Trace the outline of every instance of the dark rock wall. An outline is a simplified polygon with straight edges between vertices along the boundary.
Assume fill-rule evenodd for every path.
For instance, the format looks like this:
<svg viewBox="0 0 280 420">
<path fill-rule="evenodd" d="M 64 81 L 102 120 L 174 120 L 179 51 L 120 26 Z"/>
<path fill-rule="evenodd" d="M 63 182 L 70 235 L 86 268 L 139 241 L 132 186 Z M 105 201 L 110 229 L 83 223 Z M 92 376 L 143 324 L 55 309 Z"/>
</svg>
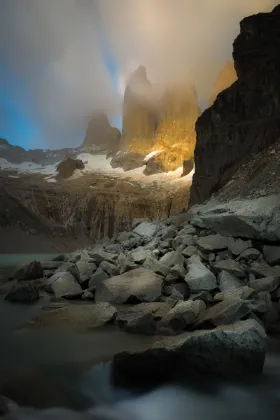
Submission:
<svg viewBox="0 0 280 420">
<path fill-rule="evenodd" d="M 244 18 L 240 25 L 240 33 L 233 45 L 233 56 L 238 80 L 230 87 L 219 94 L 214 104 L 201 115 L 196 124 L 197 140 L 195 151 L 195 169 L 189 205 L 203 202 L 228 182 L 239 167 L 257 153 L 279 140 L 280 136 L 280 6 L 278 6 L 270 13 L 263 13 Z"/>
</svg>

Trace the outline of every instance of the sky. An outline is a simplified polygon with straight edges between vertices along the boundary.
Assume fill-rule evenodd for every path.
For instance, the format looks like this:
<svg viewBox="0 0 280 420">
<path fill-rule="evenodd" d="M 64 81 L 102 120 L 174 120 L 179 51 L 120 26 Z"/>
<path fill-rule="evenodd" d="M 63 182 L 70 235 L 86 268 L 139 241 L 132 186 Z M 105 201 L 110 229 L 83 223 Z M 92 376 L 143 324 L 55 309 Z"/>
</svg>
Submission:
<svg viewBox="0 0 280 420">
<path fill-rule="evenodd" d="M 173 83 L 195 83 L 201 103 L 207 103 L 214 79 L 226 60 L 231 58 L 232 43 L 239 31 L 239 21 L 244 17 L 253 13 L 271 10 L 279 1 L 267 0 L 78 0 L 0 0 L 0 137 L 6 138 L 10 143 L 20 145 L 25 148 L 57 148 L 78 146 L 83 140 L 88 120 L 96 112 L 102 110 L 107 113 L 113 125 L 121 127 L 122 100 L 127 78 L 139 65 L 145 65 L 150 82 L 163 86 Z"/>
</svg>

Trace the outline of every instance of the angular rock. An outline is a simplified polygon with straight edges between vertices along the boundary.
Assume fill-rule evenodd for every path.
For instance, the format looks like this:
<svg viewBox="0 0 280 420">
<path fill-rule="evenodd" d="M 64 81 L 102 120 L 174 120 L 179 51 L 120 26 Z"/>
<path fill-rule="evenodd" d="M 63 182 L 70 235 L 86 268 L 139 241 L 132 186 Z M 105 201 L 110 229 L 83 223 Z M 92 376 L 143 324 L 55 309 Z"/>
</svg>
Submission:
<svg viewBox="0 0 280 420">
<path fill-rule="evenodd" d="M 210 303 L 213 302 L 213 298 L 210 292 L 206 291 L 203 291 L 196 294 L 192 294 L 190 297 L 190 299 L 194 301 L 197 300 L 201 300 L 206 303 Z"/>
<path fill-rule="evenodd" d="M 177 249 L 180 246 L 184 246 L 185 249 L 185 247 L 194 245 L 194 239 L 192 235 L 188 235 L 183 234 L 176 236 L 172 242 L 172 245 L 173 249 Z"/>
<path fill-rule="evenodd" d="M 143 267 L 156 273 L 165 277 L 169 272 L 170 270 L 170 268 L 163 264 L 155 258 L 151 256 L 146 259 L 143 265 Z"/>
<path fill-rule="evenodd" d="M 171 227 L 167 227 L 163 229 L 161 233 L 163 241 L 164 240 L 172 239 L 176 236 L 176 232 L 175 228 Z"/>
<path fill-rule="evenodd" d="M 188 284 L 185 282 L 183 283 L 178 283 L 170 285 L 166 285 L 164 288 L 164 294 L 175 297 L 176 294 L 180 300 L 188 300 L 191 294 Z"/>
<path fill-rule="evenodd" d="M 272 292 L 276 290 L 280 285 L 280 277 L 266 277 L 264 278 L 257 279 L 249 281 L 249 286 L 258 292 Z"/>
<path fill-rule="evenodd" d="M 55 270 L 59 268 L 62 264 L 64 260 L 60 261 L 52 260 L 54 261 L 45 261 L 41 262 L 41 265 L 44 271 L 47 270 Z M 63 256 L 64 258 L 64 255 Z"/>
<path fill-rule="evenodd" d="M 233 255 L 237 256 L 239 255 L 247 249 L 252 247 L 252 241 L 245 241 L 239 238 L 228 238 L 228 248 Z"/>
<path fill-rule="evenodd" d="M 98 328 L 112 321 L 116 316 L 117 312 L 116 308 L 108 303 L 99 303 L 97 304 L 93 304 L 73 305 L 47 311 L 43 311 L 40 316 L 33 321 L 33 326 L 38 327 L 46 326 L 50 327 L 59 327 L 83 330 Z"/>
<path fill-rule="evenodd" d="M 271 266 L 275 265 L 280 264 L 280 247 L 278 246 L 269 246 L 265 245 L 263 248 L 264 257 L 268 264 L 273 265 Z"/>
<path fill-rule="evenodd" d="M 14 273 L 13 278 L 19 280 L 35 280 L 43 277 L 44 275 L 43 269 L 41 263 L 37 261 L 34 261 L 27 263 L 21 267 Z"/>
<path fill-rule="evenodd" d="M 74 173 L 76 169 L 81 170 L 85 168 L 85 166 L 82 160 L 78 159 L 74 159 L 70 157 L 69 157 L 57 164 L 57 171 L 58 173 L 57 178 L 59 179 L 63 179 L 71 177 Z"/>
<path fill-rule="evenodd" d="M 177 265 L 179 265 L 183 266 L 185 261 L 184 257 L 178 252 L 174 251 L 171 251 L 166 254 L 161 258 L 160 258 L 159 262 L 164 265 L 171 268 Z"/>
<path fill-rule="evenodd" d="M 181 279 L 180 280 L 184 279 L 187 273 L 187 272 L 183 265 L 176 264 L 175 266 L 171 267 L 170 272 L 170 274 L 175 275 L 177 279 Z"/>
<path fill-rule="evenodd" d="M 151 255 L 151 252 L 143 247 L 139 247 L 137 248 L 131 252 L 130 256 L 133 262 L 137 264 L 143 264 L 146 259 Z"/>
<path fill-rule="evenodd" d="M 251 248 L 249 248 L 247 249 L 241 253 L 237 259 L 237 261 L 244 260 L 246 261 L 251 260 L 257 260 L 261 255 L 261 254 L 257 249 Z"/>
<path fill-rule="evenodd" d="M 20 303 L 32 303 L 38 300 L 39 298 L 39 294 L 37 288 L 32 283 L 28 282 L 24 282 L 14 286 L 5 297 L 5 300 L 7 300 L 11 302 Z"/>
<path fill-rule="evenodd" d="M 49 278 L 47 283 L 46 286 L 49 291 L 49 289 L 53 292 L 57 298 L 82 292 L 82 289 L 80 285 L 76 280 L 73 275 L 69 272 L 58 272 L 53 275 L 53 276 Z"/>
<path fill-rule="evenodd" d="M 223 300 L 219 303 L 208 309 L 204 312 L 200 314 L 199 318 L 196 324 L 198 326 L 203 324 L 207 322 L 212 324 L 216 326 L 223 325 L 232 324 L 238 321 L 247 316 L 251 312 L 245 301 L 246 300 L 234 299 L 231 297 Z"/>
<path fill-rule="evenodd" d="M 202 237 L 197 240 L 196 245 L 201 249 L 204 251 L 209 252 L 216 252 L 225 249 L 227 249 L 228 245 L 228 238 L 217 234 L 215 235 L 211 235 Z"/>
<path fill-rule="evenodd" d="M 115 321 L 121 325 L 126 324 L 130 320 L 136 317 L 146 315 L 148 314 L 153 316 L 151 317 L 156 321 L 160 320 L 164 315 L 170 311 L 171 306 L 166 303 L 162 302 L 144 302 L 139 304 L 131 306 L 129 305 L 123 306 L 118 309 L 118 313 Z"/>
<path fill-rule="evenodd" d="M 252 274 L 257 275 L 255 276 L 259 278 L 266 277 L 280 277 L 280 266 L 270 267 L 267 263 L 263 262 L 259 263 L 260 262 L 256 262 L 252 263 L 250 268 L 249 270 Z"/>
<path fill-rule="evenodd" d="M 228 260 L 223 260 L 212 264 L 213 270 L 217 271 L 218 272 L 225 271 L 232 275 L 237 277 L 240 278 L 244 278 L 245 276 L 245 272 L 244 274 L 243 268 L 239 263 L 231 259 L 226 259 Z"/>
<path fill-rule="evenodd" d="M 106 261 L 110 263 L 114 264 L 119 255 L 115 254 L 112 254 L 101 250 L 99 251 L 93 251 L 89 254 L 91 258 L 92 259 L 99 265 L 102 261 Z"/>
<path fill-rule="evenodd" d="M 237 288 L 239 288 L 245 285 L 243 281 L 227 272 L 228 271 L 223 271 L 219 273 L 218 278 L 218 286 L 219 288 L 222 292 L 225 291 Z"/>
<path fill-rule="evenodd" d="M 194 255 L 198 254 L 199 251 L 198 250 L 195 246 L 191 245 L 189 246 L 188 246 L 181 252 L 182 254 L 185 258 L 189 258 Z"/>
<path fill-rule="evenodd" d="M 173 307 L 161 320 L 158 325 L 159 329 L 163 327 L 167 327 L 170 328 L 176 332 L 184 330 L 187 327 L 195 322 L 200 313 L 206 310 L 206 306 L 204 302 L 200 300 L 193 301 L 189 300 L 184 302 L 180 302 Z"/>
<path fill-rule="evenodd" d="M 158 224 L 154 223 L 144 222 L 142 222 L 132 231 L 140 236 L 151 238 L 155 236 L 159 229 L 159 228 Z"/>
<path fill-rule="evenodd" d="M 107 261 L 102 261 L 99 266 L 99 268 L 100 268 L 104 271 L 110 276 L 118 275 L 119 274 L 119 270 L 116 265 L 111 263 Z"/>
<path fill-rule="evenodd" d="M 214 300 L 218 301 L 227 300 L 235 300 L 239 299 L 246 300 L 256 295 L 256 291 L 252 288 L 247 286 L 231 289 L 215 294 L 214 299 Z"/>
<path fill-rule="evenodd" d="M 104 281 L 109 278 L 109 275 L 99 267 L 98 267 L 94 274 L 92 274 L 92 275 L 89 282 L 89 289 L 96 288 L 96 286 Z"/>
<path fill-rule="evenodd" d="M 104 282 L 97 285 L 95 297 L 96 302 L 108 302 L 118 304 L 125 303 L 131 301 L 153 302 L 159 299 L 162 289 L 162 279 L 152 271 L 144 268 L 139 268 L 117 276 L 113 277 L 104 281 Z"/>
<path fill-rule="evenodd" d="M 171 337 L 158 341 L 150 348 L 143 352 L 133 353 L 124 352 L 115 356 L 112 366 L 112 379 L 115 386 L 134 388 L 136 389 L 155 386 L 167 382 L 201 374 L 236 378 L 237 377 L 246 377 L 253 374 L 261 374 L 263 368 L 267 346 L 267 339 L 264 329 L 257 321 L 251 319 L 231 325 L 223 325 L 212 330 L 198 331 L 191 333 L 187 332 L 175 337 Z"/>
<path fill-rule="evenodd" d="M 79 279 L 78 279 L 80 284 L 84 284 L 84 283 L 88 282 L 92 275 L 96 270 L 97 268 L 95 264 L 94 263 L 90 263 L 87 261 L 78 261 L 76 264 L 79 274 Z"/>
<path fill-rule="evenodd" d="M 198 293 L 202 291 L 211 291 L 217 288 L 217 283 L 215 275 L 201 262 L 198 256 L 192 256 L 188 262 L 188 273 L 185 277 L 185 280 L 190 288 L 192 293 Z"/>
</svg>

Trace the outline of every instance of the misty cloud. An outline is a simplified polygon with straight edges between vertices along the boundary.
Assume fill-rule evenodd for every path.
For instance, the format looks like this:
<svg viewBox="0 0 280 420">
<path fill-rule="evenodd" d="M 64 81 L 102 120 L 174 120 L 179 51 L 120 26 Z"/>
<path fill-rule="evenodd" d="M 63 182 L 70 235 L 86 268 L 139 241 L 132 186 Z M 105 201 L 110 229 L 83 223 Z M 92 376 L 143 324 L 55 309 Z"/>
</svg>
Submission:
<svg viewBox="0 0 280 420">
<path fill-rule="evenodd" d="M 245 16 L 256 12 L 270 10 L 278 1 L 266 0 L 143 0 L 1 0 L 0 5 L 0 136 L 5 136 L 10 141 L 33 147 L 61 147 L 78 145 L 82 141 L 88 118 L 94 111 L 103 110 L 113 117 L 121 112 L 122 95 L 128 75 L 140 64 L 146 65 L 149 79 L 154 83 L 161 84 L 182 80 L 196 83 L 202 103 L 208 101 L 213 80 L 225 60 L 231 57 L 232 42 L 239 30 L 239 21 Z"/>
</svg>

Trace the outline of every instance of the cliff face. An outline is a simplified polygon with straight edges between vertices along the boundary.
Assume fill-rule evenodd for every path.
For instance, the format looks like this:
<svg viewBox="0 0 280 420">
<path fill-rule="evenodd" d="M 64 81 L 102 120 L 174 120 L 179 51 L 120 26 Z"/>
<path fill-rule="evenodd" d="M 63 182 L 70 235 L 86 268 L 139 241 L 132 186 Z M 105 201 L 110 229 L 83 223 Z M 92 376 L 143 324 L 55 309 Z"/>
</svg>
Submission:
<svg viewBox="0 0 280 420">
<path fill-rule="evenodd" d="M 115 151 L 119 150 L 121 133 L 117 128 L 111 126 L 107 117 L 105 113 L 101 113 L 94 116 L 89 123 L 84 141 L 81 147 L 89 148 L 94 146 L 98 146 L 102 150 L 111 151 Z"/>
<path fill-rule="evenodd" d="M 158 121 L 158 127 L 155 137 L 154 150 L 164 150 L 161 161 L 163 168 L 167 171 L 172 171 L 183 165 L 183 161 L 193 157 L 196 139 L 195 127 L 195 123 L 201 112 L 198 103 L 196 91 L 194 87 L 187 85 L 176 85 L 169 88 L 166 92 L 159 106 Z"/>
<path fill-rule="evenodd" d="M 121 150 L 126 151 L 140 153 L 145 153 L 152 148 L 157 124 L 157 116 L 152 97 L 153 95 L 152 87 L 147 78 L 145 67 L 140 66 L 131 76 L 124 94 L 123 115 L 123 127 L 121 141 Z"/>
<path fill-rule="evenodd" d="M 240 25 L 241 31 L 233 46 L 233 54 L 238 80 L 231 86 L 219 94 L 213 105 L 203 113 L 196 123 L 197 141 L 195 151 L 195 172 L 191 189 L 190 205 L 203 202 L 228 182 L 241 165 L 249 160 L 254 155 L 280 139 L 280 6 L 278 6 L 270 13 L 262 13 L 243 19 Z"/>
<path fill-rule="evenodd" d="M 214 83 L 212 93 L 209 102 L 209 106 L 211 106 L 214 102 L 217 97 L 218 94 L 229 87 L 237 80 L 237 76 L 233 60 L 226 62 L 224 66 L 221 70 L 217 78 Z"/>
<path fill-rule="evenodd" d="M 189 189 L 185 182 L 178 182 L 162 185 L 154 181 L 147 185 L 129 178 L 120 178 L 99 174 L 89 174 L 74 180 L 62 180 L 56 183 L 47 183 L 40 174 L 27 174 L 12 178 L 8 172 L 0 171 L 0 227 L 5 233 L 5 239 L 17 229 L 21 232 L 32 232 L 33 238 L 39 235 L 44 235 L 48 238 L 55 238 L 67 235 L 72 239 L 85 240 L 92 243 L 95 239 L 110 237 L 118 232 L 131 229 L 132 219 L 137 218 L 146 218 L 152 220 L 163 219 L 176 214 L 183 210 L 184 204 L 188 201 Z M 1 241 L 1 252 L 5 252 L 6 243 Z M 28 242 L 24 242 L 23 249 L 17 252 L 23 252 Z M 73 242 L 73 249 L 77 248 L 77 243 Z M 18 241 L 14 237 L 14 242 Z"/>
</svg>

